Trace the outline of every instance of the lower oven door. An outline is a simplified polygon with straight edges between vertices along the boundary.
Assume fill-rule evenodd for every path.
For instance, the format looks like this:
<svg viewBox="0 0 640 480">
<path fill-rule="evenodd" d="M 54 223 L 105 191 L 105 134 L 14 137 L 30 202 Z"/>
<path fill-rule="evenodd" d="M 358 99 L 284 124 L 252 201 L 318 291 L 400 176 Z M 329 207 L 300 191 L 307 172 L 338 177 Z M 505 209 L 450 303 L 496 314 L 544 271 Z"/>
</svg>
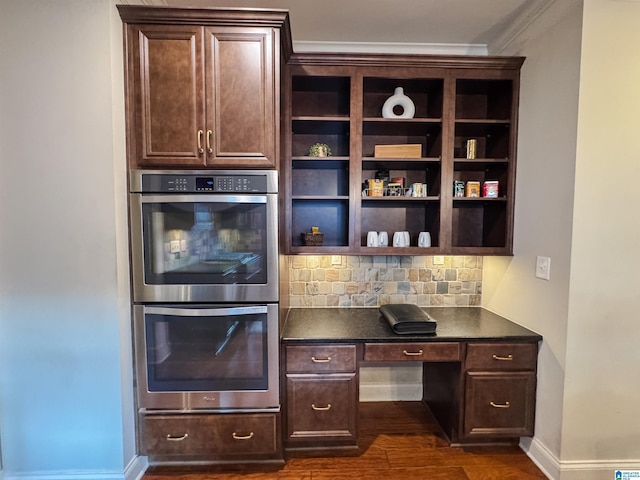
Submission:
<svg viewBox="0 0 640 480">
<path fill-rule="evenodd" d="M 195 305 L 187 307 L 170 305 L 162 306 L 138 305 L 134 306 L 134 333 L 135 337 L 137 384 L 139 407 L 150 409 L 215 409 L 274 408 L 279 406 L 278 369 L 278 304 L 258 305 Z"/>
</svg>

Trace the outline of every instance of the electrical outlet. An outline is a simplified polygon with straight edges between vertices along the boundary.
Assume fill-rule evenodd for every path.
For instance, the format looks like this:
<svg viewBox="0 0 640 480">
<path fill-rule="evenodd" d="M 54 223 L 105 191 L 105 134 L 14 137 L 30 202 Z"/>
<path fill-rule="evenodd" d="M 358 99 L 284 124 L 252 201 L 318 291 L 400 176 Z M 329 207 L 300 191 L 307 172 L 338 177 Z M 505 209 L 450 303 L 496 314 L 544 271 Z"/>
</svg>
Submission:
<svg viewBox="0 0 640 480">
<path fill-rule="evenodd" d="M 341 263 L 341 256 L 339 255 L 332 255 L 331 258 L 331 265 L 340 265 Z"/>
<path fill-rule="evenodd" d="M 172 240 L 174 241 L 170 241 L 170 253 L 178 253 L 180 250 L 180 241 L 178 240 Z"/>
<path fill-rule="evenodd" d="M 542 279 L 546 280 L 550 280 L 550 261 L 551 261 L 550 257 L 536 256 L 536 268 L 535 273 L 536 277 Z"/>
<path fill-rule="evenodd" d="M 436 265 L 443 265 L 444 263 L 444 256 L 434 256 L 433 259 L 433 264 Z"/>
</svg>

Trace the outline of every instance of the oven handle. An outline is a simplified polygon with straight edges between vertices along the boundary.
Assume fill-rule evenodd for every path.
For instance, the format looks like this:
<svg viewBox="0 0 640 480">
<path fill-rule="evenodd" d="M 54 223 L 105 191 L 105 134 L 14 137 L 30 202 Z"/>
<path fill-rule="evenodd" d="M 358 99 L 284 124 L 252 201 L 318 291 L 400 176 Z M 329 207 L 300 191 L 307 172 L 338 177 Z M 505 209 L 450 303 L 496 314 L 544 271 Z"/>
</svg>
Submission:
<svg viewBox="0 0 640 480">
<path fill-rule="evenodd" d="M 178 316 L 188 317 L 223 316 L 236 316 L 254 314 L 262 314 L 267 313 L 267 305 L 259 305 L 257 306 L 245 306 L 235 307 L 213 308 L 185 308 L 163 307 L 156 307 L 144 306 L 144 314 L 152 314 Z"/>
<path fill-rule="evenodd" d="M 140 203 L 179 203 L 196 202 L 200 203 L 204 202 L 219 203 L 260 204 L 267 204 L 267 194 L 243 195 L 234 195 L 202 193 L 195 194 L 172 194 L 168 195 L 142 194 L 135 194 L 140 196 Z"/>
</svg>

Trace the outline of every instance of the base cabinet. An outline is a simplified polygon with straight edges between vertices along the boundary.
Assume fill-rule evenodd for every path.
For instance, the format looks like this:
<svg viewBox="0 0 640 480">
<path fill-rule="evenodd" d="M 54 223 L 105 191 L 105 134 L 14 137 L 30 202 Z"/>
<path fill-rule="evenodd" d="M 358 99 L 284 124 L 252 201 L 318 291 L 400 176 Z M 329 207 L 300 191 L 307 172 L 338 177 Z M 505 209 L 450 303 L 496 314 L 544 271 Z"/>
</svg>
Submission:
<svg viewBox="0 0 640 480">
<path fill-rule="evenodd" d="M 150 457 L 151 463 L 167 463 L 178 462 L 182 463 L 192 461 L 217 463 L 224 462 L 277 460 L 282 461 L 282 450 L 280 438 L 280 413 L 252 413 L 245 414 L 141 414 L 139 429 L 140 452 Z"/>
<path fill-rule="evenodd" d="M 289 446 L 309 444 L 313 443 L 317 445 L 326 444 L 339 445 L 350 444 L 355 445 L 357 440 L 356 422 L 357 410 L 357 392 L 356 377 L 355 373 L 346 375 L 287 375 L 287 399 L 288 403 L 287 416 L 287 441 Z"/>
<path fill-rule="evenodd" d="M 535 374 L 531 372 L 467 372 L 465 382 L 464 436 L 469 438 L 480 437 L 510 437 L 529 436 L 533 434 L 534 407 L 533 403 L 535 399 Z"/>
<path fill-rule="evenodd" d="M 423 401 L 437 421 L 451 444 L 456 445 L 509 442 L 523 436 L 532 436 L 534 431 L 537 353 L 538 342 L 387 342 L 350 345 L 340 344 L 285 344 L 283 349 L 285 424 L 284 449 L 308 449 L 317 450 L 350 446 L 357 447 L 358 436 L 359 362 L 421 362 L 423 366 Z"/>
<path fill-rule="evenodd" d="M 534 427 L 537 351 L 537 343 L 470 343 L 467 347 L 465 365 L 464 392 L 463 437 L 469 439 L 491 437 L 516 437 L 533 435 Z"/>
<path fill-rule="evenodd" d="M 357 446 L 358 388 L 356 345 L 298 345 L 284 347 L 285 378 L 286 430 L 285 447 L 289 449 L 302 448 L 327 448 L 353 446 Z"/>
<path fill-rule="evenodd" d="M 452 444 L 497 442 L 533 435 L 534 429 L 536 385 L 537 343 L 527 343 L 513 342 L 509 343 L 491 342 L 483 343 L 467 342 L 462 362 L 425 363 L 423 371 L 424 379 L 423 400 L 438 421 Z"/>
</svg>

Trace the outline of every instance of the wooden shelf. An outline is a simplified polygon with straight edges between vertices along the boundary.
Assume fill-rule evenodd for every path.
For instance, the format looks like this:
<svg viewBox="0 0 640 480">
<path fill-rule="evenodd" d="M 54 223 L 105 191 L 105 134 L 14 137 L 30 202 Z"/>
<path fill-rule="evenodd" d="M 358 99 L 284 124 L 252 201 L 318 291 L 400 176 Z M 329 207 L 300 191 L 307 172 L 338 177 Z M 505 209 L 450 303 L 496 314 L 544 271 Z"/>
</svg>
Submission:
<svg viewBox="0 0 640 480">
<path fill-rule="evenodd" d="M 368 202 L 370 201 L 377 202 L 429 202 L 440 201 L 440 197 L 438 196 L 416 197 L 400 196 L 384 196 L 378 197 L 366 196 L 362 196 L 361 198 L 363 202 Z"/>
<path fill-rule="evenodd" d="M 295 121 L 321 122 L 321 121 L 325 122 L 329 121 L 338 122 L 347 122 L 350 120 L 348 116 L 296 116 L 291 119 Z"/>
<path fill-rule="evenodd" d="M 363 118 L 363 122 L 367 123 L 368 122 L 377 123 L 375 122 L 394 124 L 404 123 L 408 124 L 417 123 L 435 123 L 439 124 L 442 122 L 442 118 L 395 118 L 373 117 L 366 117 L 368 118 Z"/>
<path fill-rule="evenodd" d="M 290 198 L 293 200 L 310 200 L 308 201 L 315 200 L 349 200 L 349 196 L 334 196 L 312 195 L 297 195 Z"/>
<path fill-rule="evenodd" d="M 480 201 L 499 202 L 506 202 L 508 198 L 504 197 L 491 198 L 489 197 L 453 197 L 453 201 L 456 202 L 476 202 Z"/>
</svg>

